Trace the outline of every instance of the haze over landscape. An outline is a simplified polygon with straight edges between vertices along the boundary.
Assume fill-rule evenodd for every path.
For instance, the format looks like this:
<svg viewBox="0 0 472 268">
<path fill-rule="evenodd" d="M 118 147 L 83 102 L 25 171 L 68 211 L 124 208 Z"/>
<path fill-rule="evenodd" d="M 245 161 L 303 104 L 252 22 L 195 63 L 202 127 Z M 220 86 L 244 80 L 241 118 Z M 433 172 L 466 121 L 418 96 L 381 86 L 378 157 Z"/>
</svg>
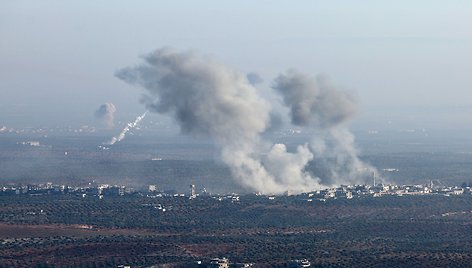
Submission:
<svg viewBox="0 0 472 268">
<path fill-rule="evenodd" d="M 397 1 L 390 3 L 374 1 L 358 1 L 351 3 L 336 1 L 303 1 L 299 3 L 259 1 L 220 2 L 216 1 L 174 1 L 170 2 L 144 1 L 140 3 L 104 1 L 99 2 L 79 1 L 60 2 L 56 1 L 3 1 L 0 13 L 1 55 L 0 76 L 2 95 L 0 102 L 0 120 L 5 125 L 14 127 L 94 124 L 93 113 L 99 105 L 109 102 L 117 106 L 116 118 L 126 122 L 142 112 L 139 102 L 142 91 L 134 89 L 115 78 L 113 74 L 118 69 L 136 62 L 136 58 L 162 47 L 170 46 L 180 50 L 197 50 L 218 59 L 241 73 L 255 72 L 264 79 L 258 87 L 261 92 L 267 91 L 275 77 L 282 71 L 295 68 L 311 75 L 324 74 L 341 87 L 354 93 L 359 100 L 360 114 L 353 123 L 374 128 L 390 122 L 401 127 L 453 129 L 470 129 L 470 84 L 468 71 L 472 65 L 469 50 L 472 40 L 469 15 L 472 8 L 468 1 L 455 1 L 447 4 L 442 1 Z"/>
<path fill-rule="evenodd" d="M 187 1 L 55 1 L 8 0 L 0 2 L 0 267 L 406 267 L 472 267 L 472 174 L 472 99 L 470 73 L 472 66 L 472 1 L 379 1 L 369 0 L 349 1 Z"/>
</svg>

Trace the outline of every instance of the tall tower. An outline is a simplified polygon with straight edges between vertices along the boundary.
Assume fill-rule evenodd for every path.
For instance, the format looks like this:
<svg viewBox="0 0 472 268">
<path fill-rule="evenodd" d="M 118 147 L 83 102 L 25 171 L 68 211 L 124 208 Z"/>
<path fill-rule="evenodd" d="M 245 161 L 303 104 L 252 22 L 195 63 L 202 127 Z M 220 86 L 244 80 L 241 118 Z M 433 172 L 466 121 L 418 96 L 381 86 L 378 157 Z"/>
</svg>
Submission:
<svg viewBox="0 0 472 268">
<path fill-rule="evenodd" d="M 375 170 L 372 174 L 373 178 L 373 185 L 375 188 L 376 184 L 376 177 Z"/>
<path fill-rule="evenodd" d="M 196 195 L 196 188 L 194 184 L 191 184 L 190 187 L 190 195 L 191 197 L 195 197 Z"/>
</svg>

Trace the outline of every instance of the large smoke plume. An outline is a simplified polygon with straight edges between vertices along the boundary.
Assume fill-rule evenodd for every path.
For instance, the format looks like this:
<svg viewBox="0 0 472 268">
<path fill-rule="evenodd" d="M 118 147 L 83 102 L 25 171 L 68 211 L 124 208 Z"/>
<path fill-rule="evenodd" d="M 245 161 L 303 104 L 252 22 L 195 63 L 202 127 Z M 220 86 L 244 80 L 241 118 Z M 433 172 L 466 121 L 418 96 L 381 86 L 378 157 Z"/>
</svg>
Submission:
<svg viewBox="0 0 472 268">
<path fill-rule="evenodd" d="M 114 113 L 116 112 L 116 108 L 114 104 L 112 103 L 103 103 L 95 112 L 95 117 L 100 120 L 104 123 L 106 127 L 111 128 L 114 126 Z"/>
<path fill-rule="evenodd" d="M 220 148 L 221 158 L 230 168 L 234 177 L 247 188 L 265 193 L 281 193 L 288 190 L 296 192 L 310 191 L 320 186 L 320 178 L 305 170 L 310 161 L 317 161 L 315 153 L 328 154 L 328 143 L 323 151 L 311 141 L 301 145 L 293 152 L 288 152 L 285 144 L 275 144 L 263 139 L 261 134 L 270 127 L 272 106 L 257 94 L 254 81 L 249 81 L 245 75 L 234 71 L 220 63 L 194 52 L 178 52 L 168 48 L 158 50 L 143 57 L 144 64 L 119 70 L 115 75 L 128 83 L 142 86 L 148 91 L 142 100 L 149 111 L 171 115 L 180 127 L 182 132 L 196 136 L 210 136 Z M 350 104 L 346 99 L 337 99 L 328 87 L 313 95 L 310 90 L 314 89 L 310 86 L 296 87 L 298 77 L 306 78 L 300 74 L 294 75 L 290 74 L 277 77 L 274 87 L 284 96 L 285 102 L 292 110 L 293 124 L 333 129 L 344 120 L 344 112 L 337 109 L 352 109 L 335 106 Z M 310 103 L 304 103 L 303 94 L 309 94 Z M 327 135 L 331 138 L 337 137 L 334 132 Z M 309 84 L 314 82 L 307 79 L 304 83 Z M 286 91 L 293 91 L 294 96 Z"/>
</svg>

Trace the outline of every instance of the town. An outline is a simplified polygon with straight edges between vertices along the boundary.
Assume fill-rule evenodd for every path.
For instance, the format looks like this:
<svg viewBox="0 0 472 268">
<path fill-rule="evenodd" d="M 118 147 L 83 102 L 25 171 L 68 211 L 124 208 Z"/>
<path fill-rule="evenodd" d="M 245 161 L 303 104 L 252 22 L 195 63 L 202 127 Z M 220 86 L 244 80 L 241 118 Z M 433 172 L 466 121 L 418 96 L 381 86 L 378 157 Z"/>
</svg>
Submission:
<svg viewBox="0 0 472 268">
<path fill-rule="evenodd" d="M 0 267 L 31 267 L 39 263 L 44 267 L 162 267 L 324 267 L 341 263 L 346 267 L 364 267 L 379 264 L 387 266 L 400 258 L 411 267 L 425 263 L 442 265 L 452 261 L 458 265 L 466 264 L 472 257 L 467 250 L 459 254 L 455 248 L 464 247 L 464 234 L 468 232 L 472 217 L 472 194 L 468 185 L 444 186 L 438 181 L 424 185 L 403 185 L 387 184 L 342 186 L 303 193 L 286 192 L 280 195 L 253 193 L 214 194 L 195 184 L 187 186 L 187 191 L 179 192 L 154 184 L 138 190 L 124 185 L 113 185 L 92 181 L 81 185 L 70 185 L 50 183 L 6 184 L 0 185 Z M 444 251 L 444 255 L 437 255 L 437 247 Z"/>
<path fill-rule="evenodd" d="M 204 187 L 198 191 L 195 184 L 190 185 L 189 191 L 180 193 L 175 190 L 159 190 L 158 185 L 148 185 L 147 190 L 138 190 L 122 185 L 114 185 L 99 183 L 92 181 L 85 185 L 77 186 L 73 186 L 62 184 L 45 183 L 29 184 L 14 183 L 4 184 L 0 186 L 0 195 L 53 195 L 61 194 L 76 195 L 84 197 L 89 196 L 93 196 L 100 199 L 110 196 L 141 195 L 154 198 L 159 197 L 187 197 L 191 199 L 203 196 L 211 196 L 221 201 L 223 199 L 230 199 L 234 201 L 239 201 L 239 193 L 221 194 L 215 194 L 209 193 Z M 440 184 L 436 185 L 431 181 L 427 184 L 416 184 L 406 185 L 386 184 L 380 183 L 373 185 L 364 184 L 360 185 L 342 185 L 335 187 L 316 190 L 304 193 L 295 193 L 289 190 L 284 193 L 283 196 L 292 196 L 299 197 L 309 202 L 343 198 L 349 199 L 367 197 L 397 196 L 418 195 L 441 195 L 448 196 L 471 195 L 472 191 L 471 187 L 465 182 L 461 185 L 451 186 Z M 274 199 L 282 195 L 265 194 L 255 192 L 253 194 L 262 198 Z"/>
</svg>

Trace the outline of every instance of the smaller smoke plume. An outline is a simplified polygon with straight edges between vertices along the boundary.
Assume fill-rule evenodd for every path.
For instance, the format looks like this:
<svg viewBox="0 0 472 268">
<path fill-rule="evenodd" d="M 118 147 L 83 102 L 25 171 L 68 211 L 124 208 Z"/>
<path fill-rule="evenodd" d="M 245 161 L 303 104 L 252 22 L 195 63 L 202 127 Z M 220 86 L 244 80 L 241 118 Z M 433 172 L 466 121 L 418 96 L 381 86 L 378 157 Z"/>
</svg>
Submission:
<svg viewBox="0 0 472 268">
<path fill-rule="evenodd" d="M 354 135 L 345 127 L 337 127 L 314 134 L 310 146 L 313 153 L 317 156 L 315 160 L 310 163 L 309 169 L 321 179 L 321 183 L 328 186 L 349 183 L 365 183 L 370 181 L 372 173 L 377 171 L 375 168 L 364 162 L 359 157 L 359 151 L 355 145 Z"/>
<path fill-rule="evenodd" d="M 104 103 L 97 109 L 95 113 L 95 117 L 100 120 L 109 128 L 113 127 L 114 125 L 114 113 L 116 112 L 116 108 L 114 104 L 112 103 Z"/>
<path fill-rule="evenodd" d="M 327 128 L 341 124 L 351 118 L 357 112 L 357 107 L 352 97 L 344 92 L 338 90 L 332 86 L 321 76 L 314 78 L 294 70 L 292 70 L 284 74 L 279 75 L 275 80 L 273 88 L 279 92 L 283 97 L 284 102 L 290 109 L 290 113 L 293 124 L 299 126 L 314 126 L 323 128 Z"/>
<path fill-rule="evenodd" d="M 146 116 L 147 112 L 147 111 L 140 116 L 139 116 L 132 122 L 128 123 L 124 129 L 119 133 L 119 135 L 112 137 L 110 141 L 103 143 L 105 145 L 112 145 L 124 139 L 127 133 L 127 132 L 136 127 L 141 120 Z"/>
<path fill-rule="evenodd" d="M 356 104 L 351 96 L 329 84 L 323 77 L 314 78 L 292 70 L 284 74 L 279 75 L 275 80 L 273 87 L 282 95 L 284 103 L 290 110 L 291 121 L 293 125 L 311 128 L 314 133 L 310 144 L 310 148 L 314 155 L 314 159 L 309 164 L 309 169 L 320 179 L 320 183 L 327 186 L 345 183 L 357 183 L 364 182 L 376 169 L 365 163 L 358 157 L 359 153 L 355 145 L 354 136 L 347 128 L 346 124 L 356 112 Z"/>
<path fill-rule="evenodd" d="M 262 83 L 263 81 L 262 77 L 258 74 L 253 72 L 246 74 L 246 77 L 249 83 L 254 86 L 255 85 Z"/>
</svg>

